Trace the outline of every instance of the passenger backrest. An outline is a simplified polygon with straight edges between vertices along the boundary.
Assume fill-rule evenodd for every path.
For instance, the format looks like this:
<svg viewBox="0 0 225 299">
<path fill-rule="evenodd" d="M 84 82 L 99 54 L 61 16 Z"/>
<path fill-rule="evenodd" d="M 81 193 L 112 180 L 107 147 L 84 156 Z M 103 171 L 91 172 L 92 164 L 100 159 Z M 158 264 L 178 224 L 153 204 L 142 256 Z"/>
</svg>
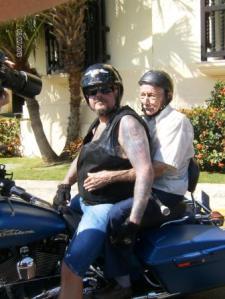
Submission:
<svg viewBox="0 0 225 299">
<path fill-rule="evenodd" d="M 194 158 L 191 158 L 190 161 L 188 169 L 188 191 L 192 193 L 194 192 L 199 178 L 200 172 L 199 166 L 197 162 Z"/>
</svg>

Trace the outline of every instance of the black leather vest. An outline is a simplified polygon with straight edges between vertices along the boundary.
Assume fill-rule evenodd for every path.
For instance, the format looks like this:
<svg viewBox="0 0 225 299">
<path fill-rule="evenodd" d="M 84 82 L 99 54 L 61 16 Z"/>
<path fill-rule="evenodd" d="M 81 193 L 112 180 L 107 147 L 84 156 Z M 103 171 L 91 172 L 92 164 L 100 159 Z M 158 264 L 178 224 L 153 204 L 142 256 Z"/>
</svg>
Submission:
<svg viewBox="0 0 225 299">
<path fill-rule="evenodd" d="M 117 202 L 133 196 L 134 182 L 116 182 L 94 191 L 88 192 L 83 186 L 84 181 L 87 177 L 87 172 L 97 172 L 103 170 L 119 170 L 130 169 L 132 167 L 128 159 L 121 158 L 118 154 L 118 125 L 122 117 L 126 115 L 132 115 L 144 125 L 148 135 L 148 131 L 144 123 L 137 113 L 128 106 L 121 107 L 112 116 L 104 131 L 102 133 L 99 139 L 92 142 L 91 141 L 93 137 L 93 130 L 99 123 L 97 118 L 90 127 L 86 136 L 84 139 L 84 144 L 80 153 L 77 165 L 78 189 L 80 194 L 83 198 L 85 203 L 92 205 L 103 203 L 115 203 Z"/>
</svg>

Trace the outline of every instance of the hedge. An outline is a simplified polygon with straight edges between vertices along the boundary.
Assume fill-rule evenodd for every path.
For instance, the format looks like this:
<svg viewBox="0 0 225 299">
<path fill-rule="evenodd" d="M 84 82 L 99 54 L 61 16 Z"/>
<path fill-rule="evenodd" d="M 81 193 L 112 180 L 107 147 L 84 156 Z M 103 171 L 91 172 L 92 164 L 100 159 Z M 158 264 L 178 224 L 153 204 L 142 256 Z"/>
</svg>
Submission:
<svg viewBox="0 0 225 299">
<path fill-rule="evenodd" d="M 194 129 L 194 138 L 195 156 L 200 166 L 201 170 L 215 172 L 225 173 L 225 82 L 218 81 L 215 85 L 211 95 L 210 99 L 206 101 L 206 105 L 205 106 L 193 108 L 189 110 L 182 110 L 190 119 L 193 125 Z"/>
<path fill-rule="evenodd" d="M 0 118 L 0 157 L 10 157 L 21 156 L 21 150 L 20 152 L 21 147 L 20 136 L 20 124 L 18 119 L 12 118 Z"/>
</svg>

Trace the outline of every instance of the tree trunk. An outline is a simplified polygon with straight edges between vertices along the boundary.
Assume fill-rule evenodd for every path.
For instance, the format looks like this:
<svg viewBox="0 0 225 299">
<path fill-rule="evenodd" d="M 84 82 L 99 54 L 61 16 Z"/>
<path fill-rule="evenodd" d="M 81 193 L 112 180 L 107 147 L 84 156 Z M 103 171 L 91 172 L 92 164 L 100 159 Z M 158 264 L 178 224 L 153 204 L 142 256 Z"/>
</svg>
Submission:
<svg viewBox="0 0 225 299">
<path fill-rule="evenodd" d="M 30 115 L 31 125 L 34 135 L 43 159 L 46 163 L 53 163 L 59 161 L 59 158 L 56 154 L 52 149 L 45 135 L 40 117 L 39 109 L 39 105 L 36 99 L 35 98 L 29 99 L 27 97 L 26 101 L 29 114 Z"/>
<path fill-rule="evenodd" d="M 65 155 L 65 152 L 71 143 L 75 142 L 78 137 L 79 139 L 80 125 L 80 105 L 82 97 L 81 98 L 80 91 L 80 85 L 81 73 L 80 71 L 76 71 L 70 70 L 69 72 L 68 70 L 69 76 L 69 86 L 71 98 L 70 99 L 70 112 L 68 124 L 67 129 L 67 137 L 64 149 L 62 155 Z"/>
</svg>

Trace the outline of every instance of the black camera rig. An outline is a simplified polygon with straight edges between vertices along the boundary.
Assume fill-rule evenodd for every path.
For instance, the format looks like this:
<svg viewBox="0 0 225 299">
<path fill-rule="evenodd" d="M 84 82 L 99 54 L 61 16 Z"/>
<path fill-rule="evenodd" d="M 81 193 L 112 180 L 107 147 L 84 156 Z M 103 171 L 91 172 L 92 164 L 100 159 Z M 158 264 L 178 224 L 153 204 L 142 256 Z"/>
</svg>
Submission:
<svg viewBox="0 0 225 299">
<path fill-rule="evenodd" d="M 23 97 L 32 98 L 40 93 L 42 88 L 42 82 L 40 78 L 32 74 L 23 71 L 19 71 L 12 68 L 6 63 L 7 58 L 6 57 L 4 53 L 5 52 L 0 51 L 0 93 L 2 92 L 3 88 L 7 88 L 10 89 L 16 94 Z"/>
</svg>

